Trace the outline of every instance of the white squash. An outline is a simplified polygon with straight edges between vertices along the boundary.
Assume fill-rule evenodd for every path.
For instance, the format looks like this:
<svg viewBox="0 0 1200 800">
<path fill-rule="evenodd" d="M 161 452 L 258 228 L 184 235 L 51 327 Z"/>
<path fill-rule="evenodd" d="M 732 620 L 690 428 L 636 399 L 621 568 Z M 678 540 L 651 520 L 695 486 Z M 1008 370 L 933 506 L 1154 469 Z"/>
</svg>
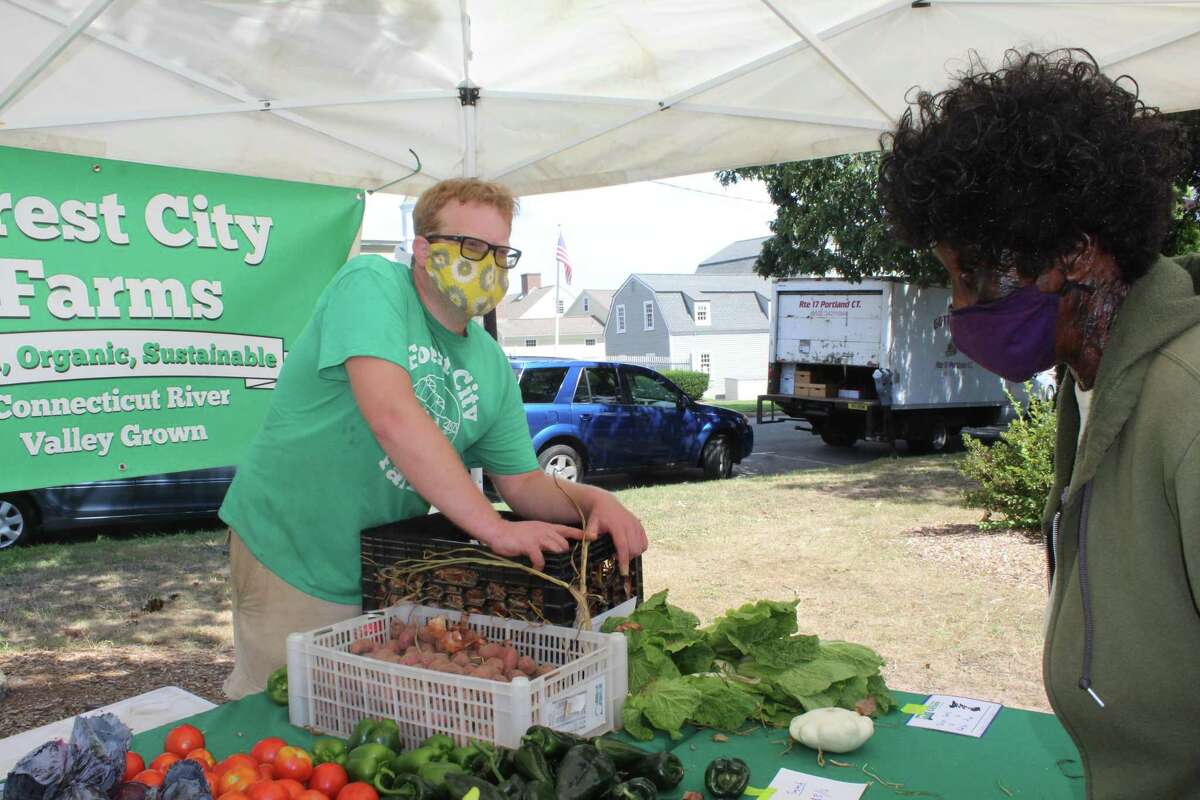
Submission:
<svg viewBox="0 0 1200 800">
<path fill-rule="evenodd" d="M 815 750 L 833 753 L 846 753 L 856 750 L 874 734 L 874 725 L 871 719 L 856 712 L 840 708 L 819 708 L 794 717 L 789 726 L 790 737 L 802 744 Z"/>
</svg>

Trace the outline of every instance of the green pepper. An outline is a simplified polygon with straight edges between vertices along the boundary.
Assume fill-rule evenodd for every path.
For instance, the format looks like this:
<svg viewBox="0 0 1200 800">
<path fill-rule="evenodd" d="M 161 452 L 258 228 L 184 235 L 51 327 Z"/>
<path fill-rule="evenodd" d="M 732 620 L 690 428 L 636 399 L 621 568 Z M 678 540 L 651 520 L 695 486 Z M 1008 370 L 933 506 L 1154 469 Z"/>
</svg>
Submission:
<svg viewBox="0 0 1200 800">
<path fill-rule="evenodd" d="M 451 737 L 445 734 L 435 734 L 426 739 L 421 745 L 422 748 L 430 748 L 439 751 L 443 758 L 448 756 L 455 748 L 455 742 Z"/>
<path fill-rule="evenodd" d="M 555 766 L 571 747 L 580 744 L 586 743 L 586 741 L 574 735 L 554 730 L 544 726 L 531 726 L 521 738 L 521 744 L 535 746 L 545 754 L 548 763 Z"/>
<path fill-rule="evenodd" d="M 478 790 L 477 800 L 505 800 L 503 795 L 496 786 L 476 777 L 463 773 L 449 773 L 445 779 L 445 786 L 451 800 L 460 800 L 473 790 Z"/>
<path fill-rule="evenodd" d="M 472 762 L 470 769 L 475 775 L 489 781 L 500 783 L 514 774 L 514 768 L 511 762 L 511 750 L 497 746 L 491 743 L 479 741 L 472 744 L 479 751 L 480 757 Z"/>
<path fill-rule="evenodd" d="M 657 788 L 649 779 L 636 777 L 615 786 L 611 791 L 610 796 L 611 800 L 655 800 L 659 794 Z"/>
<path fill-rule="evenodd" d="M 371 783 L 382 797 L 400 798 L 402 800 L 433 800 L 436 793 L 434 788 L 416 774 L 397 773 L 388 766 L 382 766 Z"/>
<path fill-rule="evenodd" d="M 449 761 L 456 763 L 463 767 L 468 771 L 475 772 L 480 762 L 486 759 L 485 751 L 479 747 L 477 743 L 473 742 L 465 746 L 453 748 L 448 757 Z"/>
<path fill-rule="evenodd" d="M 438 751 L 429 748 L 421 747 L 396 756 L 389 764 L 390 768 L 397 773 L 416 774 L 426 764 L 438 760 Z"/>
<path fill-rule="evenodd" d="M 576 745 L 569 750 L 561 762 L 556 781 L 556 800 L 600 800 L 616 782 L 617 769 L 611 758 L 590 745 Z"/>
<path fill-rule="evenodd" d="M 648 778 L 659 790 L 672 789 L 682 781 L 684 774 L 684 768 L 679 758 L 671 752 L 661 752 L 647 755 L 628 770 L 632 776 Z"/>
<path fill-rule="evenodd" d="M 420 768 L 418 775 L 442 794 L 445 787 L 446 777 L 453 773 L 467 775 L 461 766 L 447 761 L 431 761 Z"/>
<path fill-rule="evenodd" d="M 520 796 L 519 800 L 557 800 L 557 796 L 556 789 L 554 784 L 542 781 L 534 781 L 526 784 Z"/>
<path fill-rule="evenodd" d="M 395 753 L 384 745 L 376 743 L 369 743 L 358 746 L 349 752 L 345 765 L 346 770 L 352 781 L 358 781 L 372 783 L 374 778 L 381 768 L 386 765 L 395 757 Z"/>
<path fill-rule="evenodd" d="M 499 783 L 498 788 L 503 796 L 509 800 L 522 800 L 523 794 L 527 784 L 524 778 L 518 774 L 514 774 Z"/>
<path fill-rule="evenodd" d="M 274 702 L 281 705 L 287 705 L 289 701 L 288 694 L 288 687 L 287 668 L 285 666 L 277 669 L 270 674 L 267 681 L 266 690 L 267 696 Z"/>
<path fill-rule="evenodd" d="M 554 773 L 547 760 L 546 756 L 542 750 L 535 746 L 526 744 L 517 749 L 514 758 L 514 762 L 517 773 L 529 781 L 554 782 Z"/>
<path fill-rule="evenodd" d="M 347 743 L 348 750 L 352 750 L 364 744 L 373 743 L 380 744 L 397 753 L 402 749 L 398 725 L 391 720 L 373 719 L 362 719 L 355 728 Z"/>
<path fill-rule="evenodd" d="M 704 780 L 706 791 L 716 798 L 737 798 L 741 796 L 749 784 L 750 778 L 750 769 L 744 761 L 738 758 L 718 757 L 710 762 L 705 771 Z"/>
<path fill-rule="evenodd" d="M 651 754 L 639 748 L 615 739 L 600 737 L 592 741 L 594 747 L 611 758 L 619 771 L 626 771 Z"/>
<path fill-rule="evenodd" d="M 329 737 L 321 737 L 314 740 L 312 750 L 314 764 L 334 763 L 342 766 L 346 764 L 348 753 L 346 742 L 340 739 Z"/>
</svg>

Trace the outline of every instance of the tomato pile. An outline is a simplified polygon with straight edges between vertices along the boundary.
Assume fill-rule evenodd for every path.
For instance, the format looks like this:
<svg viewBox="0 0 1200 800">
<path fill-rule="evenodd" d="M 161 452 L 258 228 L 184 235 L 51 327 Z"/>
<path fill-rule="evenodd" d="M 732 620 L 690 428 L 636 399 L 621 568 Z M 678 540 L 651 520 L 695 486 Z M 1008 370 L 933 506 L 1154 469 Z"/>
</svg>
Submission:
<svg viewBox="0 0 1200 800">
<path fill-rule="evenodd" d="M 207 749 L 203 733 L 195 726 L 184 724 L 170 730 L 164 742 L 164 752 L 155 757 L 147 767 L 142 757 L 133 751 L 127 753 L 123 781 L 156 788 L 162 784 L 168 769 L 176 762 L 188 759 L 202 766 L 213 800 L 380 800 L 376 789 L 366 782 L 351 782 L 345 768 L 335 763 L 314 764 L 312 755 L 302 748 L 296 747 L 277 737 L 265 738 L 256 743 L 249 753 L 237 753 L 218 762 Z"/>
</svg>

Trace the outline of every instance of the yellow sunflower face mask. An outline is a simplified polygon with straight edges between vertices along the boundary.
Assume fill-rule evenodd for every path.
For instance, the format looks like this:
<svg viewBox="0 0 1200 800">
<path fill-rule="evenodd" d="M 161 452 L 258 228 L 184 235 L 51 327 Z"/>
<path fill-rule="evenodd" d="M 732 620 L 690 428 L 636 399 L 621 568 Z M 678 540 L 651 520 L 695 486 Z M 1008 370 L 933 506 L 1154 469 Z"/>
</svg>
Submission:
<svg viewBox="0 0 1200 800">
<path fill-rule="evenodd" d="M 471 260 L 464 257 L 459 243 L 430 243 L 430 255 L 426 268 L 440 292 L 454 305 L 469 316 L 482 316 L 495 308 L 506 294 L 509 286 L 507 271 L 496 264 L 494 254 L 490 252 L 481 260 Z"/>
</svg>

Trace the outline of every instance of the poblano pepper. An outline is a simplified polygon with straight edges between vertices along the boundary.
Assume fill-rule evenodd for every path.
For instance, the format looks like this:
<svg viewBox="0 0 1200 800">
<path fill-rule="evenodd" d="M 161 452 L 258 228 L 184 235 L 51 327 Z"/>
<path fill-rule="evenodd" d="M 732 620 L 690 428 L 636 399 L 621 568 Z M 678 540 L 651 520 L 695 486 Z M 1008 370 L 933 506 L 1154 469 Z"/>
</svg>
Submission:
<svg viewBox="0 0 1200 800">
<path fill-rule="evenodd" d="M 348 750 L 352 750 L 364 744 L 375 743 L 382 745 L 395 752 L 401 751 L 400 731 L 397 724 L 391 720 L 373 719 L 365 719 L 360 721 L 354 730 L 347 743 Z"/>
<path fill-rule="evenodd" d="M 557 800 L 600 800 L 616 782 L 617 769 L 611 758 L 589 744 L 573 746 L 563 758 L 560 764 L 555 784 Z"/>
<path fill-rule="evenodd" d="M 526 780 L 518 774 L 514 774 L 499 783 L 498 788 L 503 796 L 509 800 L 521 800 L 527 784 Z"/>
<path fill-rule="evenodd" d="M 478 800 L 505 800 L 504 796 L 496 786 L 480 778 L 463 773 L 449 773 L 445 779 L 445 787 L 451 800 L 461 800 L 473 790 L 478 790 Z"/>
<path fill-rule="evenodd" d="M 592 741 L 593 747 L 609 756 L 620 771 L 627 771 L 636 764 L 652 754 L 647 751 L 621 741 L 600 736 Z"/>
<path fill-rule="evenodd" d="M 441 793 L 444 788 L 447 776 L 451 774 L 467 774 L 461 766 L 448 761 L 435 761 L 424 764 L 417 774 Z"/>
<path fill-rule="evenodd" d="M 345 766 L 347 772 L 351 780 L 372 783 L 380 768 L 389 764 L 395 756 L 394 752 L 382 744 L 374 743 L 367 743 L 353 749 L 348 754 Z"/>
<path fill-rule="evenodd" d="M 434 749 L 421 747 L 398 755 L 389 764 L 392 770 L 398 773 L 417 774 L 424 765 L 438 759 L 439 753 Z"/>
<path fill-rule="evenodd" d="M 611 800 L 655 800 L 659 794 L 655 785 L 649 779 L 637 777 L 619 784 L 613 788 L 610 794 Z"/>
<path fill-rule="evenodd" d="M 521 744 L 533 746 L 543 751 L 549 764 L 553 765 L 557 764 L 570 748 L 578 744 L 586 743 L 585 739 L 570 734 L 554 730 L 544 726 L 531 726 L 521 738 Z"/>
<path fill-rule="evenodd" d="M 648 779 L 660 790 L 672 789 L 682 781 L 684 774 L 683 764 L 677 756 L 669 752 L 660 752 L 647 755 L 627 770 L 633 777 L 643 777 Z"/>
<path fill-rule="evenodd" d="M 486 758 L 484 750 L 479 747 L 476 743 L 473 742 L 465 746 L 454 748 L 449 754 L 448 760 L 461 766 L 466 770 L 470 772 L 475 772 L 480 761 Z"/>
<path fill-rule="evenodd" d="M 705 771 L 704 780 L 706 791 L 716 798 L 737 798 L 741 796 L 749 784 L 750 778 L 750 769 L 744 761 L 738 758 L 718 757 L 709 763 Z"/>
<path fill-rule="evenodd" d="M 372 784 L 381 797 L 394 798 L 401 800 L 434 800 L 437 791 L 432 786 L 415 774 L 403 773 L 397 773 L 385 764 L 377 773 Z"/>
<path fill-rule="evenodd" d="M 274 702 L 281 705 L 287 705 L 289 701 L 288 696 L 288 687 L 287 668 L 284 666 L 272 672 L 267 679 L 266 692 L 267 696 Z"/>
<path fill-rule="evenodd" d="M 321 737 L 314 740 L 312 751 L 314 764 L 334 763 L 344 767 L 348 756 L 348 749 L 345 741 L 331 737 Z"/>
<path fill-rule="evenodd" d="M 514 762 L 517 773 L 529 781 L 541 781 L 551 783 L 555 780 L 554 771 L 550 766 L 543 751 L 534 745 L 523 745 L 515 751 Z"/>
<path fill-rule="evenodd" d="M 554 784 L 541 781 L 533 781 L 526 784 L 520 796 L 520 800 L 557 800 L 557 796 L 556 789 Z"/>
</svg>

